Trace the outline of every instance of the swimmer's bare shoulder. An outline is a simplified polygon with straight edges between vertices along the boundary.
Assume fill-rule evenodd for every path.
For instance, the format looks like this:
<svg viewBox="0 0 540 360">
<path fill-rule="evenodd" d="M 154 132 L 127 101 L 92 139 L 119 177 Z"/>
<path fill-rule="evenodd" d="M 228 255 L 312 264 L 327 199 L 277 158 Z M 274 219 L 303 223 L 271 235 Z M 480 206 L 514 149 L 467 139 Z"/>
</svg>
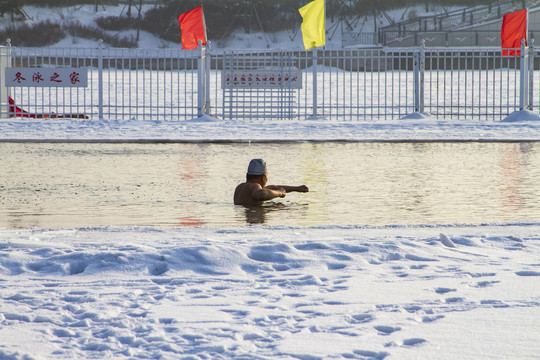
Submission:
<svg viewBox="0 0 540 360">
<path fill-rule="evenodd" d="M 245 182 L 247 183 L 242 183 L 237 186 L 234 193 L 234 205 L 259 205 L 264 203 L 264 201 L 258 201 L 253 198 L 254 193 L 263 188 L 259 184 L 251 182 Z"/>
<path fill-rule="evenodd" d="M 281 187 L 272 186 L 262 187 L 261 183 L 247 182 L 239 185 L 235 191 L 234 201 L 236 205 L 243 205 L 247 206 L 256 205 L 262 205 L 265 201 L 280 197 L 282 198 L 286 196 L 286 190 Z"/>
</svg>

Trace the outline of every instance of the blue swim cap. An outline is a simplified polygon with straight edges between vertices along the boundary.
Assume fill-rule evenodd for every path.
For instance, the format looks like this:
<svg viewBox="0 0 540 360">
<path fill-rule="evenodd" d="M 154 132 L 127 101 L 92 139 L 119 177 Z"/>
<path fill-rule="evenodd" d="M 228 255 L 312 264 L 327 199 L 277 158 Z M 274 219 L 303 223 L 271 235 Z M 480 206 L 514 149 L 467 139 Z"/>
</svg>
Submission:
<svg viewBox="0 0 540 360">
<path fill-rule="evenodd" d="M 267 173 L 267 171 L 266 162 L 262 159 L 252 159 L 249 164 L 247 174 L 250 175 L 262 175 Z"/>
</svg>

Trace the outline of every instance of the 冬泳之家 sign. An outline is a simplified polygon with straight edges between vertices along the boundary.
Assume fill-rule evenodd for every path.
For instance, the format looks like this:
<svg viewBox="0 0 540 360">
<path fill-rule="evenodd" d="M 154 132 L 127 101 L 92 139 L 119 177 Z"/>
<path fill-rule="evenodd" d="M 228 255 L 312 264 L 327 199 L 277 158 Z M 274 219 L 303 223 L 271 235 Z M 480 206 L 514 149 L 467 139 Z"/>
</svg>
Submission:
<svg viewBox="0 0 540 360">
<path fill-rule="evenodd" d="M 5 86 L 8 87 L 86 87 L 88 83 L 87 69 L 83 68 L 5 68 Z"/>
</svg>

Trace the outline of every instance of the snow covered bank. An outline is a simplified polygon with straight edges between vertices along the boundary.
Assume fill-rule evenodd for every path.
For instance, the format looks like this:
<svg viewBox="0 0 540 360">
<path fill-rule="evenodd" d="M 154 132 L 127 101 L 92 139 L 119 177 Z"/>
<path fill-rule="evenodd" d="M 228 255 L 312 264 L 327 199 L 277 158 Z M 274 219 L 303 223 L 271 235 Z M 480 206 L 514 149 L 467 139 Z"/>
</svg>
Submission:
<svg viewBox="0 0 540 360">
<path fill-rule="evenodd" d="M 536 358 L 540 350 L 540 298 L 538 293 L 540 274 L 540 224 L 514 226 L 358 228 L 354 227 L 190 229 L 120 228 L 0 230 L 0 359 L 160 358 L 164 359 L 227 358 L 258 359 L 379 359 L 390 358 L 473 359 Z"/>
<path fill-rule="evenodd" d="M 162 121 L 114 120 L 110 121 L 65 119 L 48 119 L 44 120 L 24 119 L 0 119 L 0 141 L 44 140 L 49 141 L 189 141 L 197 142 L 202 141 L 323 141 L 327 140 L 364 141 L 438 141 L 459 140 L 500 141 L 535 141 L 540 140 L 540 121 L 502 122 L 491 122 L 467 120 L 435 120 L 428 117 L 417 119 L 404 119 L 392 121 L 371 121 L 367 122 L 347 121 L 342 122 L 321 120 L 310 121 L 230 121 L 205 117 L 186 121 Z"/>
</svg>

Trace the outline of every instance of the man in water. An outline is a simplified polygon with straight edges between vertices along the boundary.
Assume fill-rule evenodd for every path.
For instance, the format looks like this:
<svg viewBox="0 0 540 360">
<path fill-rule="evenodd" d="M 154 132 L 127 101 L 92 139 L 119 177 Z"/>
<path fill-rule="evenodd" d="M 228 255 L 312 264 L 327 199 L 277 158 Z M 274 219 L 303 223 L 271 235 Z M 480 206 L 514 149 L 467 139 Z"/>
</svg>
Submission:
<svg viewBox="0 0 540 360">
<path fill-rule="evenodd" d="M 267 170 L 265 161 L 261 159 L 252 159 L 249 164 L 246 176 L 246 182 L 238 185 L 235 190 L 234 197 L 234 205 L 244 205 L 248 206 L 253 205 L 261 205 L 266 201 L 279 197 L 284 198 L 288 192 L 306 192 L 310 191 L 306 185 L 296 186 L 274 185 L 266 185 L 267 181 Z"/>
</svg>

